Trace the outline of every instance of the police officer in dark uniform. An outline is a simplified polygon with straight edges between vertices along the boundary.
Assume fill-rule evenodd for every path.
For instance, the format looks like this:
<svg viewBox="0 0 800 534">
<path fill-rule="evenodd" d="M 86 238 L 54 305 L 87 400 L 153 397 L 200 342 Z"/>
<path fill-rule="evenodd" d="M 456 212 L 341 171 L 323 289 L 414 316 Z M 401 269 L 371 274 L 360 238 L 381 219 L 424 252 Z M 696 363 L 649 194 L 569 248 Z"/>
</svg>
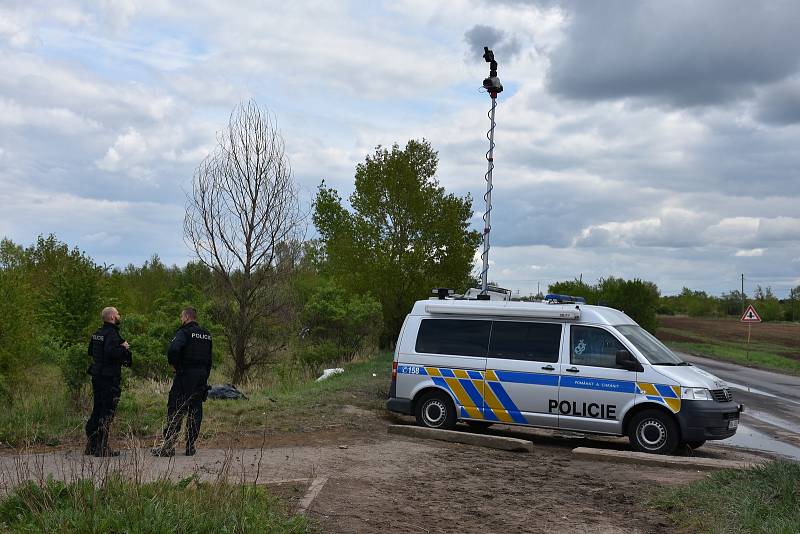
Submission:
<svg viewBox="0 0 800 534">
<path fill-rule="evenodd" d="M 181 314 L 182 325 L 178 330 L 168 349 L 168 361 L 175 370 L 175 375 L 168 399 L 167 418 L 162 444 L 151 451 L 156 456 L 173 456 L 175 445 L 185 415 L 187 419 L 187 431 L 186 456 L 195 455 L 195 443 L 198 436 L 202 419 L 202 404 L 207 397 L 207 382 L 212 364 L 212 335 L 197 323 L 197 311 L 191 307 L 183 310 Z"/>
<path fill-rule="evenodd" d="M 93 410 L 85 428 L 87 439 L 85 454 L 101 457 L 118 456 L 120 452 L 111 450 L 108 441 L 110 428 L 121 393 L 120 383 L 121 377 L 121 366 L 131 366 L 132 360 L 129 344 L 121 338 L 119 333 L 120 315 L 115 307 L 105 307 L 102 312 L 103 325 L 92 334 L 87 353 L 94 359 L 87 372 L 92 376 L 93 400 Z"/>
</svg>

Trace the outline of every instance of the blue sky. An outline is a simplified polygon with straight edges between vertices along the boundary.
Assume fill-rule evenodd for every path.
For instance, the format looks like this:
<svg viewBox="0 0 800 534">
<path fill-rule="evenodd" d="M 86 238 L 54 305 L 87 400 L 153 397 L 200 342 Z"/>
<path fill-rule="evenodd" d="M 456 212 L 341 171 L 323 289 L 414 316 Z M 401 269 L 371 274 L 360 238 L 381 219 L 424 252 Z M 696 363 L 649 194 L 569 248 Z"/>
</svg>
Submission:
<svg viewBox="0 0 800 534">
<path fill-rule="evenodd" d="M 800 283 L 800 43 L 800 6 L 779 0 L 765 5 L 744 1 L 607 2 L 537 1 L 255 2 L 128 0 L 42 2 L 10 0 L 0 4 L 0 194 L 0 234 L 24 244 L 50 232 L 107 264 L 141 263 L 156 252 L 167 262 L 182 264 L 192 257 L 181 236 L 185 194 L 196 166 L 214 146 L 215 136 L 238 101 L 252 98 L 276 115 L 297 181 L 308 204 L 322 178 L 346 196 L 352 189 L 354 167 L 378 145 L 425 137 L 440 151 L 439 180 L 448 190 L 475 198 L 475 226 L 481 226 L 487 97 L 478 90 L 487 68 L 475 52 L 486 43 L 496 50 L 505 87 L 498 106 L 491 279 L 525 294 L 554 281 L 582 276 L 585 281 L 611 275 L 652 279 L 667 295 L 687 286 L 717 294 L 739 287 L 739 275 L 745 272 L 746 290 L 769 285 L 781 296 Z"/>
</svg>

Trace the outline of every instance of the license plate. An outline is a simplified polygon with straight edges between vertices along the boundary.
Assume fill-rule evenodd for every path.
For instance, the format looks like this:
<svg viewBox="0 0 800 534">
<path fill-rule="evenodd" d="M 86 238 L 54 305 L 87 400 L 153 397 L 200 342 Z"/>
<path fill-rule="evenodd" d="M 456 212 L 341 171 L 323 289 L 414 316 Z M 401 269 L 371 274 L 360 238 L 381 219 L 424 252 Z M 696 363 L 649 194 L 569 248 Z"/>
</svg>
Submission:
<svg viewBox="0 0 800 534">
<path fill-rule="evenodd" d="M 739 422 L 739 420 L 737 419 L 730 419 L 728 423 L 728 429 L 731 430 L 737 429 Z"/>
</svg>

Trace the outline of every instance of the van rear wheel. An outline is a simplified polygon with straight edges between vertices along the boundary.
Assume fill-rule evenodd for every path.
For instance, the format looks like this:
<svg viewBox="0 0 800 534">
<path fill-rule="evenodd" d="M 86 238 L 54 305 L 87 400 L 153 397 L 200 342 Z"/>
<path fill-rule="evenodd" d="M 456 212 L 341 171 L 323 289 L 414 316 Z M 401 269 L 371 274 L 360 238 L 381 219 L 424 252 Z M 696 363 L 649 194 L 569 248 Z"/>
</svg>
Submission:
<svg viewBox="0 0 800 534">
<path fill-rule="evenodd" d="M 417 424 L 431 428 L 442 429 L 450 429 L 454 428 L 457 421 L 455 410 L 455 406 L 449 396 L 442 392 L 433 391 L 423 395 L 416 404 L 416 418 Z"/>
<path fill-rule="evenodd" d="M 673 418 L 660 410 L 644 410 L 634 416 L 630 422 L 628 435 L 632 448 L 637 451 L 658 454 L 671 454 L 680 442 L 679 429 Z"/>
</svg>

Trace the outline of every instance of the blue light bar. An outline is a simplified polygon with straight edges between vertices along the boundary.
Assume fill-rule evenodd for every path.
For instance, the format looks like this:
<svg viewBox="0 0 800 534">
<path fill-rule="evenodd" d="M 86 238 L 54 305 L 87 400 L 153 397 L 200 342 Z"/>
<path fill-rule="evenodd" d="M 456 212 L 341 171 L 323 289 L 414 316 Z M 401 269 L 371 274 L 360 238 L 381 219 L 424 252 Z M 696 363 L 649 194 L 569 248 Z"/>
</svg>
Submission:
<svg viewBox="0 0 800 534">
<path fill-rule="evenodd" d="M 555 294 L 548 294 L 545 296 L 545 300 L 564 304 L 576 303 L 586 304 L 585 298 L 581 297 L 565 295 Z"/>
</svg>

